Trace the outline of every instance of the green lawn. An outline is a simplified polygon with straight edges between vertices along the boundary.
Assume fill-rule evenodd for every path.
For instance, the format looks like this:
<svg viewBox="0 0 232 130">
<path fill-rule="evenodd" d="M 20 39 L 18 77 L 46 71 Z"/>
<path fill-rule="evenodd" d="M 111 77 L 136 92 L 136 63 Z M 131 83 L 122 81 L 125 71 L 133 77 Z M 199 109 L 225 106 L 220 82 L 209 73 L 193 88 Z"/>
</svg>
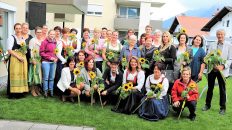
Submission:
<svg viewBox="0 0 232 130">
<path fill-rule="evenodd" d="M 110 129 L 119 130 L 125 129 L 130 130 L 146 130 L 153 129 L 172 130 L 170 129 L 187 130 L 197 129 L 204 130 L 208 129 L 219 130 L 232 129 L 232 94 L 231 89 L 232 77 L 227 82 L 227 89 L 228 99 L 226 115 L 219 115 L 219 97 L 218 86 L 215 87 L 214 94 L 212 102 L 212 106 L 210 110 L 206 112 L 202 112 L 201 109 L 204 105 L 206 90 L 202 97 L 199 101 L 197 105 L 197 119 L 193 122 L 186 118 L 189 113 L 187 108 L 183 113 L 182 118 L 178 121 L 174 114 L 172 110 L 171 110 L 169 115 L 166 119 L 155 122 L 151 122 L 140 118 L 136 115 L 127 115 L 123 114 L 115 113 L 110 110 L 112 106 L 107 106 L 102 109 L 99 104 L 95 104 L 94 106 L 90 106 L 90 103 L 81 103 L 81 107 L 77 105 L 79 104 L 63 103 L 58 99 L 52 98 L 45 99 L 42 97 L 36 97 L 28 96 L 27 98 L 15 100 L 11 100 L 7 99 L 5 95 L 5 91 L 1 92 L 0 103 L 0 119 L 19 120 L 31 121 L 36 122 L 49 123 L 70 125 L 83 126 L 88 126 L 95 127 L 99 130 L 112 130 Z M 199 88 L 200 92 L 206 84 L 206 80 L 199 83 Z"/>
</svg>

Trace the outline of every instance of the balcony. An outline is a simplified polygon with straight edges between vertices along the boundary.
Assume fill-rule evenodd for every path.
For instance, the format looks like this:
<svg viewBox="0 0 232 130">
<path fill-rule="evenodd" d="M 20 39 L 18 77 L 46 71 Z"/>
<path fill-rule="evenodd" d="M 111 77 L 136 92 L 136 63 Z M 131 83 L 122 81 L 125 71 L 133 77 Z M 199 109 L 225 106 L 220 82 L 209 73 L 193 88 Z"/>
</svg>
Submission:
<svg viewBox="0 0 232 130">
<path fill-rule="evenodd" d="M 151 3 L 151 7 L 162 7 L 166 2 L 166 0 L 115 0 L 116 3 L 122 5 L 129 6 L 140 7 L 140 3 L 143 2 Z"/>
<path fill-rule="evenodd" d="M 114 28 L 117 30 L 126 30 L 131 29 L 138 30 L 139 24 L 139 18 L 131 18 L 121 17 L 119 16 L 115 18 L 114 21 Z"/>
</svg>

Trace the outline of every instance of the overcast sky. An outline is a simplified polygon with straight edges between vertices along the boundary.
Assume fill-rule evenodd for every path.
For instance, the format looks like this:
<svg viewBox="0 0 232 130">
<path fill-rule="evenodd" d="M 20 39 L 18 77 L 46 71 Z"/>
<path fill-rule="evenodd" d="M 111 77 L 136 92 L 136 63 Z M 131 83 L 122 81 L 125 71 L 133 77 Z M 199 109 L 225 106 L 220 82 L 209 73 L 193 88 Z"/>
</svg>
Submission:
<svg viewBox="0 0 232 130">
<path fill-rule="evenodd" d="M 182 13 L 189 10 L 195 10 L 203 8 L 209 8 L 215 5 L 219 5 L 217 6 L 222 7 L 226 5 L 229 6 L 229 5 L 232 6 L 232 0 L 165 0 L 168 2 L 165 5 L 160 8 L 153 8 L 152 11 L 153 12 L 151 15 L 151 19 L 158 20 L 156 19 L 162 20 L 166 20 L 172 17 Z M 155 12 L 159 12 L 160 13 L 155 13 Z"/>
</svg>

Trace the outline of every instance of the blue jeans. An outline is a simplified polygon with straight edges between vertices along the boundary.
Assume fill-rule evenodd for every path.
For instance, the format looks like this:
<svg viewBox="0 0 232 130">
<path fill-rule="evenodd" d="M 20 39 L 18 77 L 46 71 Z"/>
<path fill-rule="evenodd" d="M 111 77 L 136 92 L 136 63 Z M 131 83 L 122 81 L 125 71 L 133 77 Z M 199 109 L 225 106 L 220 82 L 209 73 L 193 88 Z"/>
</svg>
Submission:
<svg viewBox="0 0 232 130">
<path fill-rule="evenodd" d="M 52 96 L 53 94 L 54 80 L 56 68 L 56 63 L 52 62 L 48 62 L 44 61 L 42 63 L 42 69 L 43 75 L 42 73 L 43 77 L 43 89 L 45 93 L 47 93 L 49 88 L 50 91 Z"/>
</svg>

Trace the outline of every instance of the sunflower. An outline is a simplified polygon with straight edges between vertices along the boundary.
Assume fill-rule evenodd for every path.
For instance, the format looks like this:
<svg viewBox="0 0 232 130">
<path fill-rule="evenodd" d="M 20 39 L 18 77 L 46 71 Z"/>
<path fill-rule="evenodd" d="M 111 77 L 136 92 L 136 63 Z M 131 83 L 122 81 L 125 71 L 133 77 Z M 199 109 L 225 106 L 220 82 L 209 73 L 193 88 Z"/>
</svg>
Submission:
<svg viewBox="0 0 232 130">
<path fill-rule="evenodd" d="M 220 57 L 222 54 L 221 50 L 218 49 L 217 52 L 217 53 Z"/>
<path fill-rule="evenodd" d="M 139 58 L 139 62 L 142 64 L 144 64 L 146 60 L 143 58 Z"/>
<path fill-rule="evenodd" d="M 54 51 L 54 54 L 58 54 L 59 51 L 57 47 Z"/>
<path fill-rule="evenodd" d="M 76 75 L 79 75 L 80 73 L 80 69 L 79 68 L 75 68 L 73 72 L 75 76 Z"/>
<path fill-rule="evenodd" d="M 0 54 L 4 53 L 3 52 L 3 51 L 0 47 Z"/>
<path fill-rule="evenodd" d="M 189 53 L 188 52 L 184 52 L 184 55 L 185 57 L 189 57 Z"/>
<path fill-rule="evenodd" d="M 32 50 L 33 54 L 37 54 L 38 52 L 38 50 L 37 49 L 33 49 L 33 52 Z"/>
<path fill-rule="evenodd" d="M 86 42 L 83 42 L 82 45 L 83 48 L 85 48 L 86 44 Z"/>
<path fill-rule="evenodd" d="M 74 50 L 75 49 L 71 46 L 69 46 L 70 50 Z"/>
<path fill-rule="evenodd" d="M 107 53 L 111 56 L 113 56 L 113 52 L 111 52 Z"/>
<path fill-rule="evenodd" d="M 96 75 L 93 71 L 90 71 L 89 74 L 90 78 L 93 79 L 97 76 Z"/>
<path fill-rule="evenodd" d="M 130 82 L 127 84 L 129 88 L 130 90 L 133 86 L 133 84 L 134 83 Z"/>
<path fill-rule="evenodd" d="M 77 35 L 72 33 L 71 33 L 70 32 L 69 37 L 75 37 Z"/>
<path fill-rule="evenodd" d="M 91 42 L 93 45 L 95 43 L 95 39 L 92 39 Z"/>
<path fill-rule="evenodd" d="M 125 57 L 121 59 L 123 60 L 121 61 L 126 62 L 127 61 Z"/>
<path fill-rule="evenodd" d="M 20 44 L 21 48 L 23 46 L 25 46 L 25 42 L 21 42 Z"/>
<path fill-rule="evenodd" d="M 181 28 L 180 32 L 182 33 L 186 33 L 188 31 L 184 28 Z"/>
<path fill-rule="evenodd" d="M 157 83 L 157 87 L 161 90 L 163 86 L 161 86 L 163 85 L 159 83 L 158 85 Z"/>
<path fill-rule="evenodd" d="M 159 50 L 155 50 L 154 53 L 155 55 L 159 55 L 160 51 L 159 53 Z"/>
<path fill-rule="evenodd" d="M 130 89 L 128 84 L 124 84 L 123 86 L 123 90 L 127 92 L 128 90 L 129 92 L 129 88 Z"/>
<path fill-rule="evenodd" d="M 80 62 L 79 61 L 78 66 L 83 67 L 84 67 L 84 62 Z"/>
<path fill-rule="evenodd" d="M 196 86 L 196 84 L 195 83 L 191 83 L 188 85 L 190 89 L 194 89 Z"/>
</svg>

